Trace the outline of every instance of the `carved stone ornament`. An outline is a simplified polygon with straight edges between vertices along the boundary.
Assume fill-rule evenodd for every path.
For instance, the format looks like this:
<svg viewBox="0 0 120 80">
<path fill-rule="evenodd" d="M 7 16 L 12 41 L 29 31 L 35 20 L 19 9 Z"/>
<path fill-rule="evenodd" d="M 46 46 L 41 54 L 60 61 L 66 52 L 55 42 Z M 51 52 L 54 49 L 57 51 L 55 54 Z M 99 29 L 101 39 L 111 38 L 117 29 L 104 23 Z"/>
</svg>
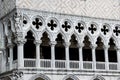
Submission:
<svg viewBox="0 0 120 80">
<path fill-rule="evenodd" d="M 17 71 L 14 71 L 12 75 L 11 75 L 13 79 L 14 80 L 22 80 L 23 74 L 23 72 L 19 71 L 15 70 Z"/>
<path fill-rule="evenodd" d="M 22 21 L 22 14 L 18 13 L 15 13 L 14 16 L 15 24 L 15 28 L 17 32 L 21 31 Z"/>
</svg>

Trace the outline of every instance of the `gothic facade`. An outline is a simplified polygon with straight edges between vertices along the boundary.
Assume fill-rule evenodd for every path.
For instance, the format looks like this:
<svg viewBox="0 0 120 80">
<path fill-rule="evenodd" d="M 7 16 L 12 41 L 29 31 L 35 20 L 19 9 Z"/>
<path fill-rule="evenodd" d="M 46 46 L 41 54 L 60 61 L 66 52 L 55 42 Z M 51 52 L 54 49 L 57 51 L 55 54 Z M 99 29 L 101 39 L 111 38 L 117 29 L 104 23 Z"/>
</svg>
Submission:
<svg viewBox="0 0 120 80">
<path fill-rule="evenodd" d="M 120 25 L 119 14 L 117 11 L 119 7 L 115 9 L 114 6 L 118 2 L 111 0 L 105 0 L 106 5 L 103 5 L 104 1 L 99 2 L 98 0 L 91 2 L 88 0 L 76 0 L 75 2 L 72 0 L 61 0 L 63 1 L 57 0 L 50 0 L 50 3 L 45 0 L 43 1 L 39 0 L 35 1 L 27 0 L 11 0 L 11 2 L 1 0 L 0 7 L 1 11 L 0 18 L 0 80 L 57 80 L 114 80 L 120 80 Z M 92 7 L 96 4 L 102 5 L 103 11 L 105 10 L 103 7 L 112 8 L 111 10 L 108 10 L 108 14 L 103 13 L 99 13 L 99 10 L 95 12 L 89 12 L 91 11 L 84 12 L 87 8 L 84 6 L 80 7 L 81 4 L 86 5 L 90 5 L 90 3 L 94 4 Z M 84 10 L 80 13 L 79 7 Z M 110 15 L 114 13 L 114 15 Z M 89 14 L 91 13 L 94 15 Z"/>
</svg>

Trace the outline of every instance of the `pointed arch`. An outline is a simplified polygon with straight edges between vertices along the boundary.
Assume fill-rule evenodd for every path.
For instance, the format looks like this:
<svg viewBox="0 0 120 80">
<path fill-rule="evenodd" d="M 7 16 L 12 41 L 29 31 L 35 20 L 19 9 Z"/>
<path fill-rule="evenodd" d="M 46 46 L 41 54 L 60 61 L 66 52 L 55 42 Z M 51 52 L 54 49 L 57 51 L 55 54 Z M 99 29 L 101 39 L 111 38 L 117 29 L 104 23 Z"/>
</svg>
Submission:
<svg viewBox="0 0 120 80">
<path fill-rule="evenodd" d="M 41 40 L 42 42 L 40 46 L 40 52 L 41 54 L 40 55 L 41 59 L 51 59 L 51 51 L 50 42 L 50 38 L 47 36 L 50 35 L 46 32 L 45 31 L 42 35 Z"/>
<path fill-rule="evenodd" d="M 96 61 L 103 62 L 105 62 L 105 58 L 104 47 L 104 43 L 102 42 L 102 38 L 100 37 L 98 37 L 96 42 L 97 46 L 95 52 L 96 57 Z"/>
<path fill-rule="evenodd" d="M 71 36 L 69 49 L 69 54 L 70 60 L 75 60 L 79 61 L 79 54 L 78 41 L 76 40 L 76 36 L 74 34 Z"/>
<path fill-rule="evenodd" d="M 61 33 L 60 32 L 57 36 L 56 40 L 57 44 L 55 46 L 55 59 L 60 60 L 65 60 L 65 48 L 64 44 L 65 42 Z"/>
<path fill-rule="evenodd" d="M 108 52 L 109 62 L 117 62 L 117 52 L 115 46 L 116 48 L 116 45 L 113 38 L 110 38 L 109 41 L 109 47 Z"/>
<path fill-rule="evenodd" d="M 31 32 L 33 35 L 36 41 L 38 38 L 38 37 L 36 33 L 36 31 L 31 28 L 30 28 L 25 31 L 24 32 L 23 38 L 24 37 L 25 38 L 26 37 L 28 32 Z"/>
<path fill-rule="evenodd" d="M 40 78 L 44 80 L 51 80 L 49 77 L 44 74 L 38 74 L 33 76 L 28 80 L 37 80 L 35 79 Z"/>
<path fill-rule="evenodd" d="M 86 36 L 84 38 L 83 44 L 84 42 L 84 46 L 82 50 L 83 57 L 83 61 L 92 61 L 92 55 L 91 42 L 90 43 L 89 38 L 90 37 Z"/>
<path fill-rule="evenodd" d="M 74 75 L 68 75 L 64 77 L 63 80 L 79 80 L 78 77 L 77 77 Z"/>
<path fill-rule="evenodd" d="M 115 46 L 118 46 L 119 45 L 118 40 L 116 37 L 112 36 L 110 36 L 112 37 L 108 40 L 113 39 Z M 109 43 L 108 42 L 108 44 L 109 44 Z"/>
<path fill-rule="evenodd" d="M 80 41 L 79 35 L 75 32 L 71 34 L 70 37 L 69 41 L 70 41 L 71 37 L 72 36 L 74 35 L 78 43 L 80 42 L 79 39 Z"/>
<path fill-rule="evenodd" d="M 69 36 L 66 36 L 66 35 L 63 31 L 59 31 L 57 34 L 57 35 L 60 34 L 62 35 L 62 38 L 64 41 L 65 42 L 69 41 L 67 37 Z M 57 39 L 57 36 L 56 37 Z"/>
<path fill-rule="evenodd" d="M 28 31 L 26 36 L 25 37 L 27 41 L 26 42 L 24 45 L 24 57 L 27 58 L 35 58 L 36 54 L 36 47 L 34 43 L 35 39 L 34 35 L 33 35 L 32 31 Z M 29 54 L 29 55 L 28 56 L 28 54 Z"/>
<path fill-rule="evenodd" d="M 41 33 L 41 34 L 47 33 L 48 37 L 50 40 L 51 42 L 53 40 L 53 36 L 52 36 L 51 32 L 50 32 L 47 30 L 43 30 Z M 44 36 L 42 35 L 42 36 L 40 38 Z"/>
<path fill-rule="evenodd" d="M 101 75 L 97 75 L 95 76 L 90 80 L 105 80 Z"/>
</svg>

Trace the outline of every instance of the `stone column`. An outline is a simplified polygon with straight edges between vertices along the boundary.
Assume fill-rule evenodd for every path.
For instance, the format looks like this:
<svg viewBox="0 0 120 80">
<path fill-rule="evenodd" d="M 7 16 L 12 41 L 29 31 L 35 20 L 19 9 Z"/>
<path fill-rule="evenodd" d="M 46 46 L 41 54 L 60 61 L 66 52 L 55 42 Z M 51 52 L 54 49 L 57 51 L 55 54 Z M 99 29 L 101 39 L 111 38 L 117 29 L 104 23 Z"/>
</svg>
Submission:
<svg viewBox="0 0 120 80">
<path fill-rule="evenodd" d="M 65 48 L 66 60 L 66 68 L 69 69 L 70 68 L 69 61 L 69 47 L 70 43 L 68 42 L 65 43 Z"/>
<path fill-rule="evenodd" d="M 91 45 L 92 49 L 92 54 L 93 66 L 93 70 L 96 70 L 96 59 L 95 50 L 97 46 L 96 44 L 93 44 Z"/>
<path fill-rule="evenodd" d="M 56 41 L 51 41 L 50 45 L 51 43 L 51 61 L 52 59 L 51 64 L 51 66 L 54 70 L 55 66 L 55 49 Z"/>
<path fill-rule="evenodd" d="M 118 66 L 117 67 L 119 71 L 120 69 L 120 47 L 117 47 L 117 58 Z"/>
<path fill-rule="evenodd" d="M 18 64 L 18 68 L 23 68 L 24 66 L 24 45 L 26 41 L 27 40 L 22 39 L 18 41 L 17 42 L 17 51 L 18 49 L 17 54 Z"/>
<path fill-rule="evenodd" d="M 40 47 L 41 41 L 40 40 L 36 40 L 34 43 L 36 44 L 36 67 L 39 68 L 40 68 Z"/>
<path fill-rule="evenodd" d="M 5 72 L 6 70 L 6 54 L 5 50 L 1 51 L 0 52 L 2 60 L 1 63 L 2 61 L 1 65 L 2 64 L 1 66 L 2 70 L 1 68 L 2 71 L 0 72 Z"/>
<path fill-rule="evenodd" d="M 79 46 L 79 62 L 80 60 L 79 65 L 79 69 L 82 70 L 83 68 L 83 56 L 82 49 L 84 45 L 85 44 L 80 43 L 82 44 L 79 43 L 78 48 Z"/>
<path fill-rule="evenodd" d="M 3 56 L 2 57 L 3 54 L 1 50 L 0 53 L 0 66 L 1 64 L 0 69 L 0 74 L 3 70 L 2 66 L 3 66 L 2 60 Z"/>
<path fill-rule="evenodd" d="M 105 60 L 105 68 L 108 72 L 109 68 L 109 62 L 108 55 L 108 51 L 109 45 L 105 45 L 104 48 Z"/>
<path fill-rule="evenodd" d="M 11 43 L 9 44 L 8 44 L 10 56 L 10 60 L 9 58 L 10 62 L 10 70 L 12 70 L 13 66 L 12 62 L 13 64 L 13 44 Z"/>
</svg>

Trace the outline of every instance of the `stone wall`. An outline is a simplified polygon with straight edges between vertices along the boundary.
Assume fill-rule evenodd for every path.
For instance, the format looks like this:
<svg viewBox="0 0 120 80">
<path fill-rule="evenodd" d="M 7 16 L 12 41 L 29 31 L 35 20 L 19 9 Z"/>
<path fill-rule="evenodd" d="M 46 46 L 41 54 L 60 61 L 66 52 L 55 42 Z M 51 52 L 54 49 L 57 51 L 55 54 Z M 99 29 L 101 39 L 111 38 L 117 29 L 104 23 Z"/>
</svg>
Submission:
<svg viewBox="0 0 120 80">
<path fill-rule="evenodd" d="M 15 4 L 18 8 L 24 8 L 36 10 L 47 11 L 61 13 L 67 14 L 78 15 L 86 16 L 95 17 L 103 18 L 116 19 L 120 19 L 120 4 L 119 6 L 120 1 L 118 0 L 3 0 L 5 1 L 0 0 L 0 17 L 6 14 L 11 11 L 11 10 L 15 8 Z"/>
<path fill-rule="evenodd" d="M 119 3 L 120 1 L 118 0 L 18 0 L 17 5 L 20 8 L 27 8 L 35 10 L 49 11 L 52 12 L 63 13 L 65 14 L 80 15 L 94 17 L 106 18 L 113 19 L 119 19 L 120 17 L 120 7 Z"/>
<path fill-rule="evenodd" d="M 13 10 L 15 7 L 16 0 L 0 0 L 0 18 L 4 16 L 8 13 L 12 11 L 10 10 Z"/>
</svg>

